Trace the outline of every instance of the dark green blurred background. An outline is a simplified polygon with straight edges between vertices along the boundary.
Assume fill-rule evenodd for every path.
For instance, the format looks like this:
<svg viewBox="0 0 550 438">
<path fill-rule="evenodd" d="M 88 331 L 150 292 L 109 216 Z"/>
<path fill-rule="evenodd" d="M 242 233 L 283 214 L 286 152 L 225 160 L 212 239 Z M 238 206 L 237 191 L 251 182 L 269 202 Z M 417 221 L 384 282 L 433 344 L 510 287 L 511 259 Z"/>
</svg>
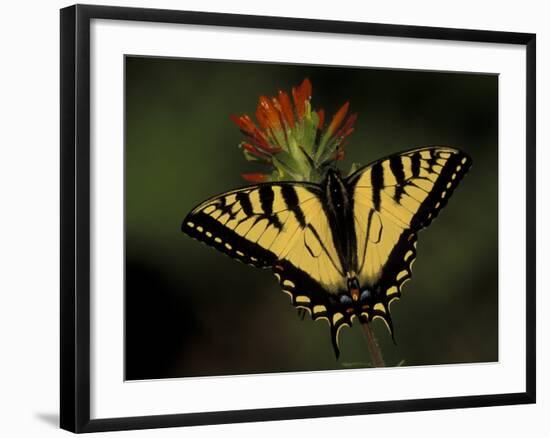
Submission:
<svg viewBox="0 0 550 438">
<path fill-rule="evenodd" d="M 133 57 L 126 57 L 126 193 L 126 379 L 139 379 L 367 367 L 371 359 L 359 325 L 340 331 L 341 361 L 334 359 L 327 321 L 301 320 L 269 270 L 262 271 L 237 262 L 181 233 L 180 224 L 192 207 L 211 196 L 246 184 L 239 174 L 262 170 L 245 160 L 237 146 L 243 137 L 229 118 L 230 114 L 254 113 L 259 95 L 273 96 L 279 89 L 288 90 L 308 76 L 313 84 L 313 108 L 324 107 L 329 117 L 348 99 L 358 116 L 355 132 L 351 135 L 343 168 L 346 172 L 353 161 L 364 164 L 388 154 L 423 145 L 448 145 L 460 148 L 472 155 L 474 166 L 437 220 L 419 235 L 418 252 L 412 280 L 405 286 L 402 299 L 391 304 L 397 344 L 393 344 L 381 320 L 372 322 L 387 364 L 420 365 L 498 361 L 498 236 L 497 209 L 498 77 L 491 75 L 325 67 Z"/>
</svg>

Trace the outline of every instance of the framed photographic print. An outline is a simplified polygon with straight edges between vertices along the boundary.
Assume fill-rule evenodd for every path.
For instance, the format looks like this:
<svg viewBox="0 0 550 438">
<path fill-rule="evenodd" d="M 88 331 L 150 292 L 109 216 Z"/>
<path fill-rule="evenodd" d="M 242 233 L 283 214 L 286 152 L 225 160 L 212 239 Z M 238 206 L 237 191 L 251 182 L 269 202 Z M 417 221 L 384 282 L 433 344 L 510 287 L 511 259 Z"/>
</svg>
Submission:
<svg viewBox="0 0 550 438">
<path fill-rule="evenodd" d="M 61 10 L 61 427 L 74 432 L 85 432 L 529 403 L 535 403 L 535 34 L 208 13 L 77 5 Z"/>
</svg>

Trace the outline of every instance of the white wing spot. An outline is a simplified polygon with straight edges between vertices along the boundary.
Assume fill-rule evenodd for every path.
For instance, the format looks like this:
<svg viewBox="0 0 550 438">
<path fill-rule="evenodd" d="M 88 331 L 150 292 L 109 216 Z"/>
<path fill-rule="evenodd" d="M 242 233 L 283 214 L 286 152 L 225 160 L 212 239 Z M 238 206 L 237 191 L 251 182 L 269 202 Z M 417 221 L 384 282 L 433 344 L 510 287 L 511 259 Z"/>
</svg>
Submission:
<svg viewBox="0 0 550 438">
<path fill-rule="evenodd" d="M 453 179 L 451 180 L 455 180 L 457 175 L 455 174 L 457 173 L 454 173 L 451 178 Z"/>
<path fill-rule="evenodd" d="M 218 237 L 217 236 L 214 240 L 216 241 L 214 242 L 221 243 L 222 243 L 222 239 Z"/>
<path fill-rule="evenodd" d="M 441 205 L 440 202 L 437 202 L 435 205 L 435 209 L 438 209 L 440 206 Z"/>
<path fill-rule="evenodd" d="M 187 225 L 191 228 L 193 228 L 195 226 L 193 222 L 187 222 Z"/>
<path fill-rule="evenodd" d="M 456 169 L 457 172 L 459 172 L 462 168 L 461 164 L 460 166 L 459 164 Z"/>
<path fill-rule="evenodd" d="M 196 229 L 198 232 L 202 232 L 203 231 L 203 227 L 201 226 L 197 226 Z"/>
<path fill-rule="evenodd" d="M 210 231 L 206 231 L 206 233 L 205 233 L 207 237 L 211 238 L 212 237 L 212 233 Z"/>
<path fill-rule="evenodd" d="M 313 309 L 313 313 L 322 313 L 326 311 L 327 310 L 325 306 L 323 305 L 315 305 Z"/>
<path fill-rule="evenodd" d="M 467 162 L 467 158 L 465 157 L 464 157 L 461 162 L 463 164 L 465 164 Z"/>
<path fill-rule="evenodd" d="M 243 257 L 244 255 L 244 253 L 242 251 L 238 250 L 237 249 L 236 253 L 238 256 Z"/>
<path fill-rule="evenodd" d="M 333 325 L 336 325 L 342 318 L 343 320 L 343 314 L 341 313 L 335 313 L 333 317 Z"/>
<path fill-rule="evenodd" d="M 229 243 L 225 243 L 225 247 L 229 250 L 233 249 L 232 248 L 232 247 Z"/>
<path fill-rule="evenodd" d="M 452 182 L 448 182 L 446 186 L 447 189 L 450 189 L 452 185 Z"/>
<path fill-rule="evenodd" d="M 400 280 L 410 274 L 408 272 L 407 270 L 403 270 L 399 272 L 396 278 L 397 281 L 401 281 Z"/>
<path fill-rule="evenodd" d="M 445 198 L 446 195 L 446 191 L 443 191 L 441 195 L 442 198 Z"/>
<path fill-rule="evenodd" d="M 295 283 L 289 280 L 284 280 L 283 282 L 283 286 L 295 287 Z"/>
<path fill-rule="evenodd" d="M 373 307 L 374 310 L 376 310 L 380 311 L 384 313 L 386 313 L 384 305 L 381 303 L 376 303 Z"/>
</svg>

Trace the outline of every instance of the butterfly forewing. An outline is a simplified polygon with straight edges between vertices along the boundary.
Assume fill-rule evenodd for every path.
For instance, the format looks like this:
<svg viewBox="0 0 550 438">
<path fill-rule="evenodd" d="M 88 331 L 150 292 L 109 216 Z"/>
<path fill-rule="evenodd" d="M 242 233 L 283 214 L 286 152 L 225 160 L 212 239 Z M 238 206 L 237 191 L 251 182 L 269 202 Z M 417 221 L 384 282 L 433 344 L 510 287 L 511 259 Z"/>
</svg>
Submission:
<svg viewBox="0 0 550 438">
<path fill-rule="evenodd" d="M 325 215 L 318 186 L 296 183 L 267 183 L 225 193 L 209 200 L 196 207 L 186 218 L 182 226 L 183 231 L 195 238 L 243 262 L 262 268 L 280 266 L 283 261 L 288 265 L 292 265 L 300 275 L 307 276 L 322 286 L 327 293 L 336 293 L 345 286 L 344 275 L 335 247 L 331 230 Z"/>
</svg>

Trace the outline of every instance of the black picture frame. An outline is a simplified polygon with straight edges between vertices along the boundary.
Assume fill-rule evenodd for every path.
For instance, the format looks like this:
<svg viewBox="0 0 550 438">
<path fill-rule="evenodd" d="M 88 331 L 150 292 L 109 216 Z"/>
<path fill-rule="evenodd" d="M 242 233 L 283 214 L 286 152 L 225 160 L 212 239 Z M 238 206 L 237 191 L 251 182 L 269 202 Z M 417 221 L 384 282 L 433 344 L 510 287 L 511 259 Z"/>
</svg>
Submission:
<svg viewBox="0 0 550 438">
<path fill-rule="evenodd" d="M 62 9 L 60 22 L 61 80 L 61 274 L 60 427 L 76 433 L 198 425 L 353 415 L 536 403 L 535 270 L 536 237 L 535 232 L 535 182 L 536 34 L 366 23 L 275 17 L 101 6 L 77 5 Z M 121 418 L 90 419 L 90 130 L 90 23 L 91 19 L 104 19 L 268 29 L 347 34 L 513 44 L 526 46 L 526 145 L 527 149 L 526 252 L 526 391 L 516 393 L 328 405 L 162 415 Z"/>
</svg>

